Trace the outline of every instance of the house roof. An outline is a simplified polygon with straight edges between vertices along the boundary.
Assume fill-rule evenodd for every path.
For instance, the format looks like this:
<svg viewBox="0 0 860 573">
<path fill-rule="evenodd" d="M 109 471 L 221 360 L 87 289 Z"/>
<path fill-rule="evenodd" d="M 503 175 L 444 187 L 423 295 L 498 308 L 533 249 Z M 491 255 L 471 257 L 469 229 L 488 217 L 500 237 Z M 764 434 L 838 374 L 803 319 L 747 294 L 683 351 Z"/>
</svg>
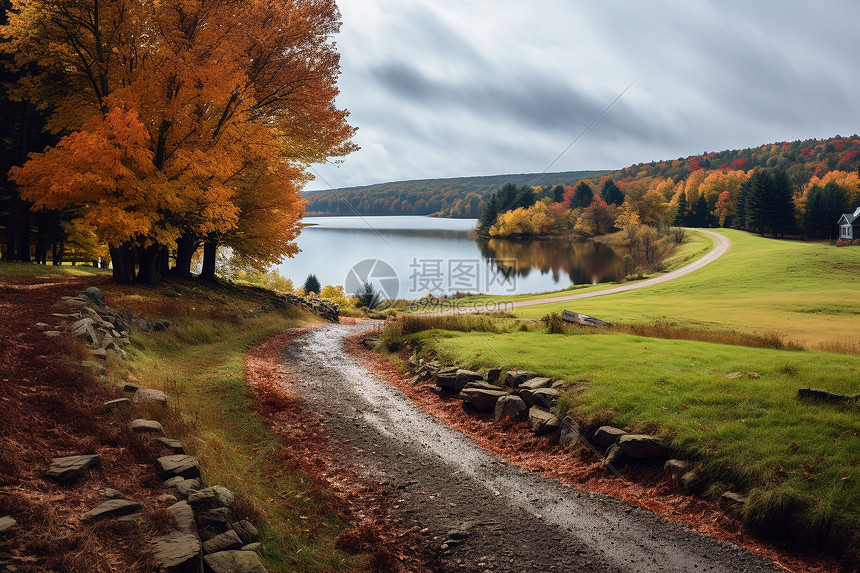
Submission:
<svg viewBox="0 0 860 573">
<path fill-rule="evenodd" d="M 857 224 L 860 225 L 860 207 L 858 207 L 853 213 L 843 214 L 840 219 L 838 224 L 843 224 L 843 222 L 849 224 L 853 225 Z"/>
</svg>

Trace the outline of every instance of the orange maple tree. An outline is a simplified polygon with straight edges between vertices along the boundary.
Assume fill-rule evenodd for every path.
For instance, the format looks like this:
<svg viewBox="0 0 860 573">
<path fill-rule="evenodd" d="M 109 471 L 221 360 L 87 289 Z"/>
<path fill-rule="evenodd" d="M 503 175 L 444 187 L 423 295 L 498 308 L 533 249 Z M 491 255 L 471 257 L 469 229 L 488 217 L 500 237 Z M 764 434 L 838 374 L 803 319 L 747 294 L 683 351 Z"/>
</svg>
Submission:
<svg viewBox="0 0 860 573">
<path fill-rule="evenodd" d="M 42 208 L 78 207 L 86 224 L 110 247 L 116 280 L 154 282 L 167 247 L 175 248 L 177 274 L 190 275 L 191 254 L 205 242 L 204 275 L 213 279 L 215 247 L 224 243 L 259 267 L 294 253 L 304 203 L 299 197 L 310 164 L 342 156 L 356 149 L 347 111 L 335 107 L 340 57 L 329 38 L 339 30 L 339 13 L 333 0 L 183 0 L 168 3 L 157 0 L 14 0 L 9 24 L 1 29 L 3 50 L 14 55 L 14 64 L 26 74 L 15 93 L 50 110 L 49 128 L 65 135 L 57 146 L 31 156 L 26 164 L 9 172 L 26 198 Z"/>
</svg>

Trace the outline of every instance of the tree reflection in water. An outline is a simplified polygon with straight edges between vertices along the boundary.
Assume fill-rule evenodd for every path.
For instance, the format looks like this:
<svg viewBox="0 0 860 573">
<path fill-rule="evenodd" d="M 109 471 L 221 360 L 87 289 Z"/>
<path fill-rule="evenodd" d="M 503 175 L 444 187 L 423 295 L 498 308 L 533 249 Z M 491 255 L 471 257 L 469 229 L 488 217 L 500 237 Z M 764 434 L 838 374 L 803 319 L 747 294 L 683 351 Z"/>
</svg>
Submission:
<svg viewBox="0 0 860 573">
<path fill-rule="evenodd" d="M 624 266 L 623 253 L 603 244 L 592 241 L 576 242 L 559 240 L 521 241 L 506 239 L 490 238 L 476 241 L 484 259 L 516 259 L 517 263 L 516 276 L 527 277 L 534 269 L 543 275 L 552 274 L 553 282 L 558 283 L 562 275 L 567 275 L 572 284 L 589 284 L 618 281 L 624 278 Z"/>
</svg>

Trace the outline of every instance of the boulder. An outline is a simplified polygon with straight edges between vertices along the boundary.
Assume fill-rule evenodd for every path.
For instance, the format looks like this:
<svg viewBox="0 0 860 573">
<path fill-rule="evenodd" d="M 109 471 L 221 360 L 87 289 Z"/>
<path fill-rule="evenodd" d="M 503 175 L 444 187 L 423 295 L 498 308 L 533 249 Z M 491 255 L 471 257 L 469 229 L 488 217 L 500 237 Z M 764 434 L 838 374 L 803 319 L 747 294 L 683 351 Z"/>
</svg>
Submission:
<svg viewBox="0 0 860 573">
<path fill-rule="evenodd" d="M 253 542 L 245 545 L 240 549 L 243 551 L 253 551 L 259 553 L 262 549 L 262 543 L 258 542 Z"/>
<path fill-rule="evenodd" d="M 203 553 L 208 554 L 237 549 L 241 549 L 243 545 L 242 541 L 234 530 L 231 529 L 215 536 L 203 543 Z"/>
<path fill-rule="evenodd" d="M 105 299 L 104 295 L 101 290 L 96 287 L 89 287 L 80 293 L 80 297 L 86 298 L 95 303 L 99 305 L 105 305 Z"/>
<path fill-rule="evenodd" d="M 111 499 L 88 511 L 85 515 L 86 519 L 94 520 L 119 517 L 129 515 L 139 511 L 144 508 L 141 504 L 129 500 L 121 499 Z"/>
<path fill-rule="evenodd" d="M 266 573 L 266 570 L 262 563 L 259 556 L 256 552 L 250 551 L 233 550 L 214 553 L 204 556 L 203 560 L 207 568 L 213 573 Z"/>
<path fill-rule="evenodd" d="M 166 405 L 167 401 L 167 397 L 165 393 L 159 390 L 142 388 L 138 388 L 135 392 L 132 398 L 132 401 L 137 404 L 155 404 Z"/>
<path fill-rule="evenodd" d="M 673 459 L 668 459 L 664 465 L 664 469 L 671 475 L 672 479 L 678 481 L 689 469 L 689 464 L 683 460 Z"/>
<path fill-rule="evenodd" d="M 189 496 L 194 492 L 203 488 L 202 482 L 198 479 L 184 479 L 180 478 L 180 481 L 173 486 L 181 497 L 187 498 Z"/>
<path fill-rule="evenodd" d="M 156 539 L 153 545 L 153 553 L 157 562 L 168 571 L 178 572 L 183 571 L 196 571 L 200 570 L 201 544 L 197 536 L 193 534 L 176 531 Z"/>
<path fill-rule="evenodd" d="M 611 426 L 600 426 L 593 436 L 591 441 L 596 447 L 605 449 L 612 445 L 622 436 L 627 434 L 627 432 Z"/>
<path fill-rule="evenodd" d="M 611 326 L 611 323 L 607 322 L 585 314 L 564 310 L 561 316 L 561 320 L 568 323 L 586 326 Z"/>
<path fill-rule="evenodd" d="M 483 382 L 483 376 L 476 372 L 462 369 L 458 369 L 455 375 L 453 389 L 460 392 L 465 386 L 471 382 Z"/>
<path fill-rule="evenodd" d="M 607 450 L 603 462 L 605 466 L 618 466 L 624 464 L 626 461 L 626 456 L 617 443 L 611 445 Z"/>
<path fill-rule="evenodd" d="M 158 458 L 157 462 L 161 469 L 162 479 L 166 479 L 177 476 L 191 479 L 200 477 L 200 466 L 198 460 L 192 456 L 181 454 L 176 454 L 165 456 Z"/>
<path fill-rule="evenodd" d="M 102 360 L 106 360 L 107 356 L 107 352 L 105 349 L 101 348 L 96 348 L 98 349 L 91 350 L 90 352 L 93 357 Z"/>
<path fill-rule="evenodd" d="M 509 419 L 517 421 L 526 418 L 528 411 L 528 406 L 519 396 L 511 395 L 502 395 L 497 400 L 494 409 L 494 415 L 495 419 L 501 421 Z"/>
<path fill-rule="evenodd" d="M 236 532 L 244 544 L 250 544 L 259 540 L 259 533 L 256 527 L 248 520 L 241 520 L 231 524 L 231 528 Z"/>
<path fill-rule="evenodd" d="M 531 378 L 534 378 L 536 375 L 530 372 L 512 370 L 507 372 L 504 382 L 506 386 L 513 388 L 519 387 L 522 383 Z"/>
<path fill-rule="evenodd" d="M 574 419 L 569 416 L 565 416 L 561 421 L 559 431 L 559 444 L 564 448 L 569 448 L 575 445 L 579 441 L 581 437 L 579 425 Z"/>
<path fill-rule="evenodd" d="M 520 390 L 528 390 L 532 391 L 543 388 L 547 388 L 551 386 L 552 380 L 551 378 L 541 377 L 534 377 L 528 379 L 520 384 L 519 387 Z"/>
<path fill-rule="evenodd" d="M 547 433 L 558 429 L 560 425 L 560 421 L 557 415 L 547 410 L 545 410 L 537 406 L 532 406 L 528 412 L 531 429 L 535 434 Z"/>
<path fill-rule="evenodd" d="M 180 440 L 171 438 L 164 437 L 160 437 L 155 440 L 165 447 L 170 450 L 175 454 L 187 454 L 182 443 Z"/>
<path fill-rule="evenodd" d="M 486 381 L 490 383 L 494 383 L 498 382 L 501 376 L 501 369 L 497 368 L 493 368 L 488 370 L 486 377 Z"/>
<path fill-rule="evenodd" d="M 453 367 L 446 367 L 438 371 L 435 376 L 435 382 L 440 388 L 451 391 L 455 391 L 456 378 L 458 369 Z"/>
<path fill-rule="evenodd" d="M 125 495 L 121 492 L 115 489 L 111 488 L 107 488 L 99 492 L 102 496 L 108 499 L 125 499 Z"/>
<path fill-rule="evenodd" d="M 545 387 L 534 390 L 526 388 L 520 390 L 519 395 L 530 407 L 536 405 L 546 409 L 551 409 L 558 401 L 560 395 L 560 391 Z"/>
<path fill-rule="evenodd" d="M 17 526 L 17 521 L 10 516 L 4 516 L 0 518 L 0 536 L 4 536 L 13 531 Z"/>
<path fill-rule="evenodd" d="M 719 499 L 719 504 L 722 509 L 728 513 L 737 515 L 742 511 L 744 506 L 748 500 L 747 496 L 733 492 L 727 491 L 722 494 Z"/>
<path fill-rule="evenodd" d="M 208 487 L 197 491 L 195 491 L 189 494 L 187 502 L 196 510 L 205 509 L 211 509 L 219 507 L 228 507 L 228 505 L 224 503 L 221 498 L 213 487 Z M 232 493 L 230 493 L 230 500 L 232 504 Z"/>
<path fill-rule="evenodd" d="M 666 458 L 670 455 L 670 450 L 664 445 L 660 439 L 654 436 L 639 434 L 629 434 L 619 437 L 617 444 L 622 451 L 628 456 L 639 459 Z"/>
<path fill-rule="evenodd" d="M 137 419 L 130 422 L 130 427 L 133 432 L 143 434 L 156 435 L 160 436 L 164 434 L 163 426 L 158 422 L 153 420 Z"/>
<path fill-rule="evenodd" d="M 571 382 L 564 380 L 557 380 L 551 383 L 550 388 L 554 389 L 561 390 L 573 385 Z"/>
<path fill-rule="evenodd" d="M 79 455 L 56 458 L 52 460 L 51 465 L 47 471 L 46 476 L 51 479 L 64 482 L 76 480 L 87 470 L 100 465 L 101 461 L 100 455 L 95 454 L 89 455 Z"/>
<path fill-rule="evenodd" d="M 703 482 L 701 474 L 695 469 L 686 472 L 680 477 L 679 482 L 683 490 L 688 493 L 694 493 L 699 489 Z"/>
<path fill-rule="evenodd" d="M 229 489 L 225 487 L 216 485 L 211 487 L 221 505 L 225 507 L 232 508 L 235 503 L 235 496 L 233 492 Z"/>
<path fill-rule="evenodd" d="M 219 533 L 230 529 L 231 517 L 231 513 L 229 509 L 224 507 L 218 507 L 213 509 L 208 509 L 196 512 L 196 517 L 198 525 L 202 528 L 219 531 Z"/>
<path fill-rule="evenodd" d="M 84 318 L 74 323 L 71 327 L 72 333 L 79 338 L 83 338 L 86 343 L 91 344 L 98 344 L 99 339 L 93 326 L 94 322 L 92 318 Z"/>
<path fill-rule="evenodd" d="M 487 412 L 494 411 L 497 402 L 500 397 L 507 395 L 507 392 L 497 389 L 488 389 L 480 387 L 466 387 L 459 393 L 464 401 L 469 404 L 477 410 L 481 412 Z"/>
<path fill-rule="evenodd" d="M 197 535 L 197 528 L 193 508 L 185 501 L 180 501 L 170 506 L 166 509 L 173 519 L 177 530 L 184 533 Z"/>
<path fill-rule="evenodd" d="M 127 398 L 119 398 L 105 402 L 104 401 L 103 408 L 107 413 L 121 412 L 125 412 L 131 409 L 131 401 Z"/>
</svg>

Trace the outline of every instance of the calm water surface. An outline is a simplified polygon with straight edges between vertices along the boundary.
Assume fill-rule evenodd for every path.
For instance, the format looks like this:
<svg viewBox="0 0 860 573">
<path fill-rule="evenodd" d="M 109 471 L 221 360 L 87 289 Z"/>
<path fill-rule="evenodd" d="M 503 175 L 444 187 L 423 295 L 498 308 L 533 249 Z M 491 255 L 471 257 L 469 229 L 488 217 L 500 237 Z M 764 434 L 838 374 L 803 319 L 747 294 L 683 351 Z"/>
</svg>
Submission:
<svg viewBox="0 0 860 573">
<path fill-rule="evenodd" d="M 390 295 L 413 300 L 427 294 L 452 294 L 457 291 L 502 294 L 535 293 L 562 289 L 575 284 L 616 281 L 623 272 L 623 259 L 610 248 L 593 242 L 546 241 L 476 240 L 472 231 L 476 224 L 476 219 L 447 219 L 413 216 L 386 217 L 308 217 L 303 220 L 310 225 L 304 229 L 298 240 L 301 253 L 279 266 L 279 271 L 299 287 L 310 273 L 316 274 L 322 284 L 346 285 L 349 293 L 351 286 L 366 278 Z"/>
</svg>

